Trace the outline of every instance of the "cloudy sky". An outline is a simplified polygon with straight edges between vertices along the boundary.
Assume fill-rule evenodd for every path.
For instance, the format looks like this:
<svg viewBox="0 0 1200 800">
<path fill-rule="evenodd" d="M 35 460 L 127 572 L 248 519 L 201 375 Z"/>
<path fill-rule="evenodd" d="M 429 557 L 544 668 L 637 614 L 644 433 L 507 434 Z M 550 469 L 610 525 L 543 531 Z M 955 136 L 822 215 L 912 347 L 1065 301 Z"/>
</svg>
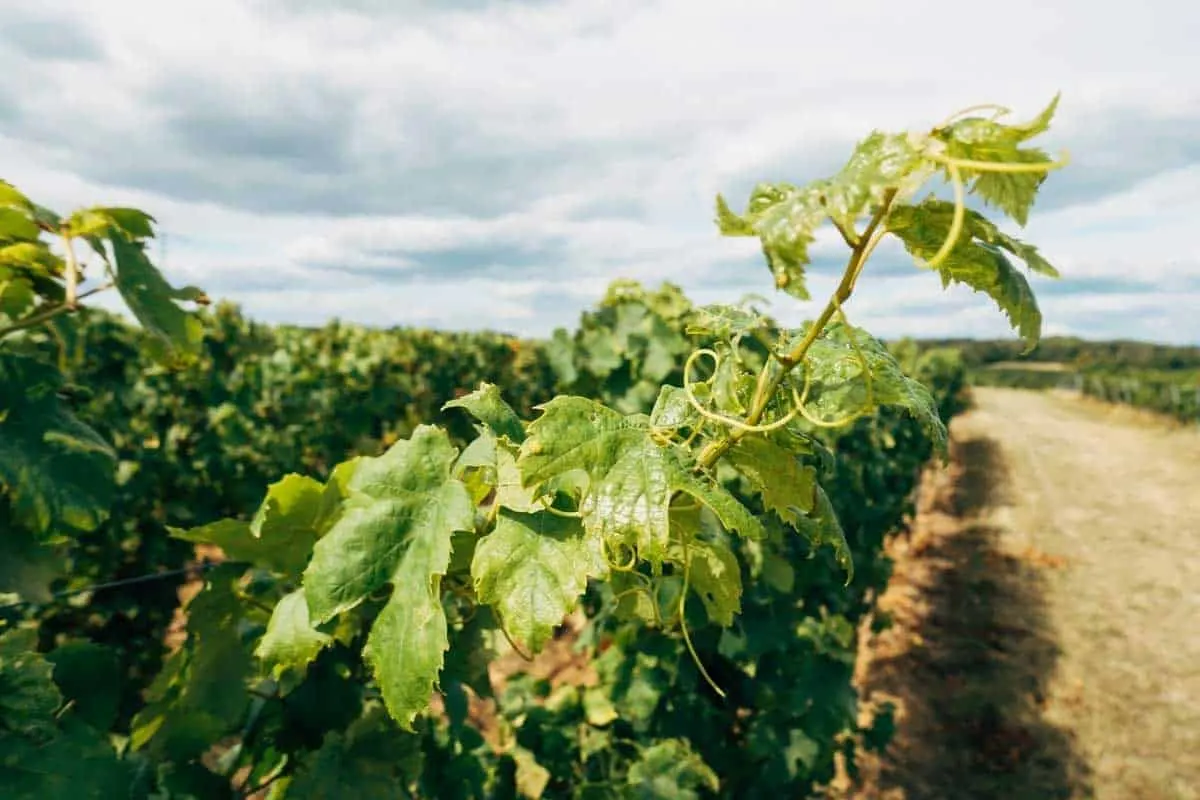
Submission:
<svg viewBox="0 0 1200 800">
<path fill-rule="evenodd" d="M 826 2 L 659 0 L 417 2 L 413 0 L 45 0 L 41 3 L 0 0 L 0 175 L 45 205 L 61 210 L 94 203 L 136 205 L 154 213 L 167 237 L 162 263 L 171 280 L 199 284 L 262 320 L 319 323 L 335 317 L 371 324 L 498 329 L 537 335 L 574 322 L 615 277 L 680 283 L 697 302 L 735 301 L 747 292 L 771 293 L 771 280 L 753 239 L 720 239 L 712 222 L 712 198 L 720 191 L 739 209 L 755 182 L 820 178 L 841 166 L 854 142 L 872 129 L 925 129 L 964 105 L 997 101 L 1027 119 L 1061 89 L 1060 114 L 1044 146 L 1069 149 L 1073 164 L 1050 178 L 1023 234 L 1065 273 L 1063 282 L 1036 280 L 1048 332 L 1200 343 L 1200 57 L 1194 54 L 1200 5 L 1177 0 L 970 3 L 944 0 Z M 1004 320 L 984 298 L 964 289 L 942 293 L 936 277 L 915 270 L 897 246 L 880 249 L 851 307 L 853 320 L 880 335 L 1009 335 Z M 819 240 L 810 285 L 818 298 L 830 291 L 843 258 L 836 235 Z M 779 295 L 771 310 L 793 322 L 816 312 Z"/>
</svg>

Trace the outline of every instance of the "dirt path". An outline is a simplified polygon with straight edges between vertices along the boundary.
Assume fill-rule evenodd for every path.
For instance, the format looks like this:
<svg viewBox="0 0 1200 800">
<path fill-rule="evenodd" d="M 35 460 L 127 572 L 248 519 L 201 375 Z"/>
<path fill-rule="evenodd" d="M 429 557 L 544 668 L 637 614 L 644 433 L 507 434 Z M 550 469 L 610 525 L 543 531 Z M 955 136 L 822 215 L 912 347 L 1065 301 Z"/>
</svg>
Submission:
<svg viewBox="0 0 1200 800">
<path fill-rule="evenodd" d="M 953 423 L 954 466 L 929 476 L 915 532 L 894 544 L 895 576 L 881 604 L 895 625 L 875 638 L 862 667 L 862 687 L 876 698 L 897 698 L 897 741 L 885 759 L 866 759 L 867 798 L 1101 798 L 1105 800 L 1194 800 L 1200 797 L 1200 433 L 1066 396 L 998 389 L 976 389 L 976 407 Z"/>
</svg>

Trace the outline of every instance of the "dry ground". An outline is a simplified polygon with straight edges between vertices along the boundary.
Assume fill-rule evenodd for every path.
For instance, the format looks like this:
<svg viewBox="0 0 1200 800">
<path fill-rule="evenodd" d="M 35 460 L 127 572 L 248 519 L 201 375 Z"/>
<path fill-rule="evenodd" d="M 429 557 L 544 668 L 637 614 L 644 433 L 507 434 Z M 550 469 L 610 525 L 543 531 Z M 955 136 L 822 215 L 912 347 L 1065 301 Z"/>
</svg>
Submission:
<svg viewBox="0 0 1200 800">
<path fill-rule="evenodd" d="M 886 757 L 866 759 L 864 798 L 1100 798 L 1104 800 L 1193 800 L 1200 797 L 1200 431 L 1066 395 L 982 388 L 975 390 L 976 407 L 953 423 L 954 464 L 928 474 L 913 535 L 892 543 L 896 572 L 881 605 L 895 625 L 872 640 L 861 668 L 862 688 L 875 697 L 899 700 L 897 739 Z"/>
</svg>

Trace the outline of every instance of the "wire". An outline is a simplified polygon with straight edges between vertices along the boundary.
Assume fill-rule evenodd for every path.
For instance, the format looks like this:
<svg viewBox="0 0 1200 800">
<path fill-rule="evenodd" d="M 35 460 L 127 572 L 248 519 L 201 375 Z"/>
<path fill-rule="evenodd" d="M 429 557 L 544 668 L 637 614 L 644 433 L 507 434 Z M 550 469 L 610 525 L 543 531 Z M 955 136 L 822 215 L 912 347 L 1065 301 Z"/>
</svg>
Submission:
<svg viewBox="0 0 1200 800">
<path fill-rule="evenodd" d="M 215 561 L 205 558 L 198 564 L 191 566 L 92 585 L 90 586 L 53 593 L 50 601 L 41 602 L 29 600 L 24 600 L 0 606 L 0 611 L 24 607 L 49 605 L 55 601 L 82 594 L 95 592 L 137 584 L 146 583 L 205 572 L 216 567 L 224 565 L 243 565 L 250 566 L 250 562 L 232 561 Z"/>
</svg>

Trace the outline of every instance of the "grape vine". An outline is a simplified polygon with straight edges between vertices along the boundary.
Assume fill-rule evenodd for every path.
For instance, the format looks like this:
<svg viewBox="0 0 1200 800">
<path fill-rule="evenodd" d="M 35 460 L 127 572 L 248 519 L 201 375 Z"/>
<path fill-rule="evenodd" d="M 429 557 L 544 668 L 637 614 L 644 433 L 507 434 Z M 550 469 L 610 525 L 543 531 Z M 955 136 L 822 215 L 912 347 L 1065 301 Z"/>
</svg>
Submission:
<svg viewBox="0 0 1200 800">
<path fill-rule="evenodd" d="M 315 476 L 292 472 L 270 484 L 253 514 L 171 529 L 178 540 L 219 547 L 231 561 L 206 573 L 204 590 L 187 605 L 187 640 L 165 662 L 115 749 L 110 734 L 114 711 L 99 704 L 80 677 L 108 657 L 88 644 L 68 644 L 41 655 L 29 623 L 0 634 L 0 774 L 18 796 L 223 796 L 269 790 L 272 797 L 315 797 L 349 789 L 379 796 L 618 796 L 634 785 L 651 796 L 751 795 L 747 777 L 721 755 L 721 744 L 675 720 L 683 708 L 696 719 L 726 719 L 718 729 L 755 752 L 784 752 L 778 786 L 807 787 L 827 776 L 845 719 L 846 680 L 827 719 L 797 710 L 805 698 L 786 698 L 787 666 L 770 654 L 794 653 L 796 670 L 841 670 L 854 659 L 849 618 L 805 609 L 796 592 L 823 579 L 803 559 L 831 553 L 847 587 L 856 579 L 857 527 L 847 522 L 872 513 L 867 475 L 830 469 L 852 455 L 843 431 L 871 430 L 867 449 L 889 450 L 896 436 L 872 427 L 883 414 L 907 414 L 934 451 L 947 452 L 945 413 L 955 402 L 908 373 L 892 349 L 849 321 L 847 306 L 879 242 L 894 235 L 922 269 L 990 296 L 1030 349 L 1040 338 L 1042 320 L 1030 283 L 1011 259 L 1046 277 L 1058 274 L 1040 253 L 965 204 L 969 193 L 1023 227 L 1045 176 L 1067 163 L 1025 143 L 1048 128 L 1059 98 L 1029 122 L 1005 124 L 1006 108 L 967 108 L 924 133 L 871 133 L 836 175 L 804 185 L 759 184 L 740 215 L 718 196 L 715 219 L 722 235 L 757 238 L 778 290 L 807 302 L 808 249 L 820 225 L 832 224 L 850 250 L 842 278 L 814 321 L 788 330 L 748 303 L 691 308 L 684 300 L 617 283 L 606 300 L 624 343 L 579 357 L 564 334 L 548 343 L 546 358 L 564 384 L 590 387 L 549 399 L 525 420 L 492 382 L 444 404 L 441 411 L 471 420 L 473 438 L 461 443 L 443 425 L 419 424 L 380 454 L 354 456 Z M 61 218 L 0 183 L 0 517 L 44 546 L 98 527 L 112 498 L 114 450 L 60 398 L 63 361 L 76 336 L 70 321 L 90 294 L 115 287 L 145 330 L 154 357 L 181 365 L 203 348 L 203 324 L 179 303 L 208 303 L 202 290 L 170 287 L 144 252 L 154 219 L 134 209 L 92 208 Z M 515 677 L 496 708 L 516 742 L 489 743 L 467 720 L 471 699 L 492 696 L 488 664 L 494 632 L 526 660 L 542 651 L 581 603 L 593 622 L 580 644 L 592 648 L 599 686 L 549 695 Z M 863 510 L 838 509 L 835 482 L 856 479 Z M 100 284 L 82 289 L 93 272 L 76 257 L 80 241 L 99 259 Z M 952 200 L 916 196 L 935 177 L 949 183 Z M 880 520 L 898 522 L 904 493 L 896 493 Z M 636 367 L 626 364 L 635 330 L 645 330 Z M 691 670 L 707 689 L 686 693 L 678 677 Z M 578 732 L 573 742 L 552 743 L 549 732 L 565 726 Z M 329 704 L 335 721 L 313 722 L 313 708 Z M 621 393 L 599 378 L 626 370 Z M 621 724 L 647 740 L 631 743 L 616 732 Z M 64 255 L 54 254 L 44 236 L 59 236 Z M 749 630 L 783 622 L 763 640 Z M 921 367 L 954 371 L 936 356 Z"/>
</svg>

